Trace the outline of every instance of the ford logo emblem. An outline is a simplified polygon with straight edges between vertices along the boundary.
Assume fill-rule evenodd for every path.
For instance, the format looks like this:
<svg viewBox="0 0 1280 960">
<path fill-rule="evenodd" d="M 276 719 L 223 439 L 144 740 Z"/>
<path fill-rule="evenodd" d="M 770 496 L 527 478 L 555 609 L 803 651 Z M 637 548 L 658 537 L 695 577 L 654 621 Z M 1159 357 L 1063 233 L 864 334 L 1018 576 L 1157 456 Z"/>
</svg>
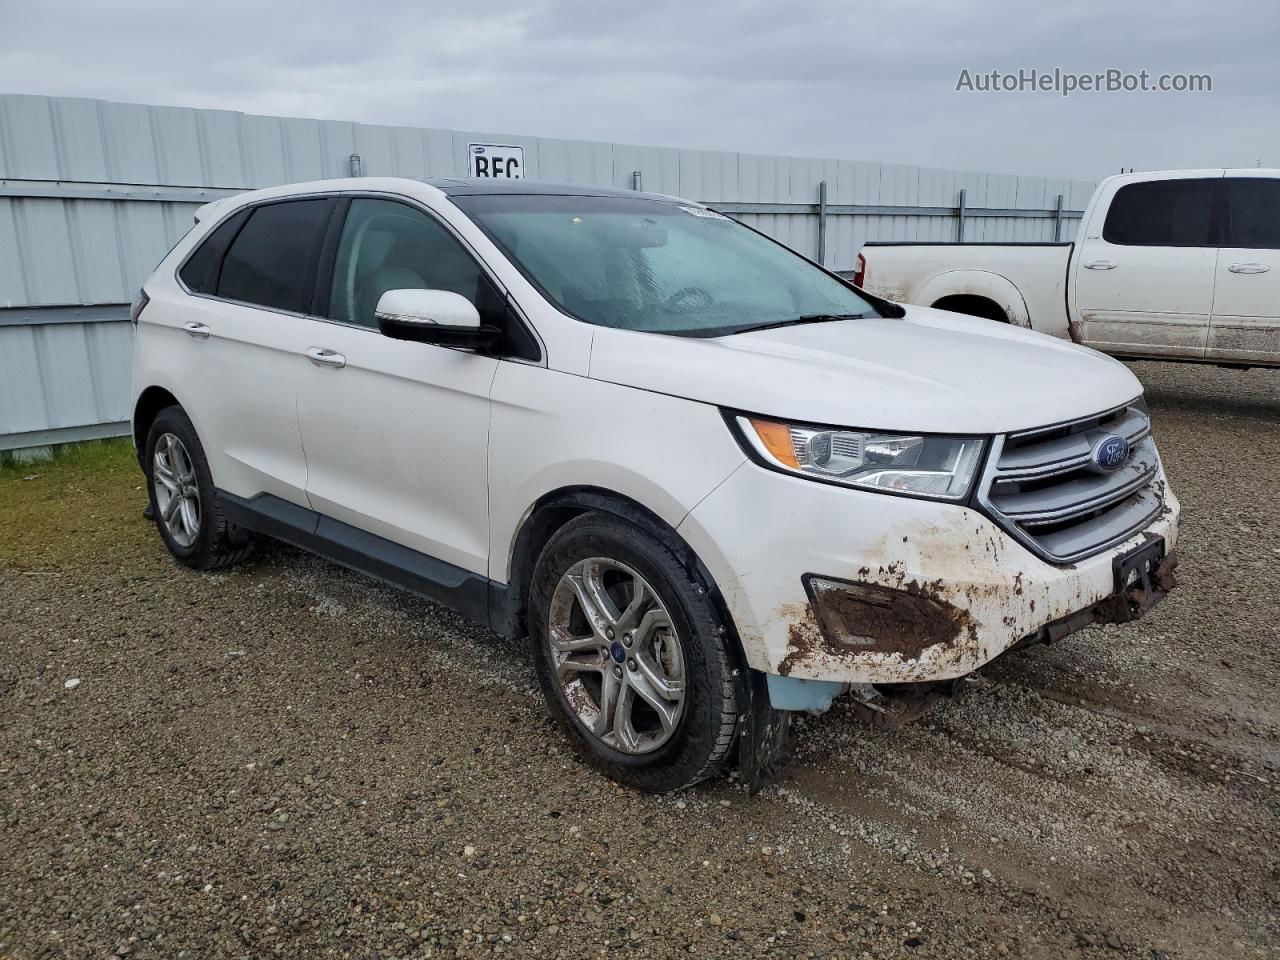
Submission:
<svg viewBox="0 0 1280 960">
<path fill-rule="evenodd" d="M 1116 435 L 1108 435 L 1101 438 L 1093 445 L 1090 456 L 1091 464 L 1097 469 L 1103 472 L 1113 472 L 1121 467 L 1128 459 L 1130 451 L 1129 442 L 1123 437 Z"/>
<path fill-rule="evenodd" d="M 483 155 L 485 152 L 485 148 L 482 146 L 473 146 L 473 153 L 477 155 Z"/>
</svg>

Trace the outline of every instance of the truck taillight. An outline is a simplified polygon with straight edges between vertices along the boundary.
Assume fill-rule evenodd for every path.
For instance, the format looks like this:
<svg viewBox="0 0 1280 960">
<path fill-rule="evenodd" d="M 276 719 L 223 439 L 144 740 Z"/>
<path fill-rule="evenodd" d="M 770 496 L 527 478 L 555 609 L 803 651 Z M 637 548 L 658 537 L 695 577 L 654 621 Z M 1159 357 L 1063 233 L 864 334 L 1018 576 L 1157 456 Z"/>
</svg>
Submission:
<svg viewBox="0 0 1280 960">
<path fill-rule="evenodd" d="M 853 283 L 860 288 L 865 287 L 866 264 L 865 257 L 860 252 L 857 256 L 856 269 L 853 276 Z"/>
<path fill-rule="evenodd" d="M 149 298 L 145 292 L 140 289 L 137 294 L 131 307 L 131 322 L 136 326 L 142 312 L 149 303 Z"/>
</svg>

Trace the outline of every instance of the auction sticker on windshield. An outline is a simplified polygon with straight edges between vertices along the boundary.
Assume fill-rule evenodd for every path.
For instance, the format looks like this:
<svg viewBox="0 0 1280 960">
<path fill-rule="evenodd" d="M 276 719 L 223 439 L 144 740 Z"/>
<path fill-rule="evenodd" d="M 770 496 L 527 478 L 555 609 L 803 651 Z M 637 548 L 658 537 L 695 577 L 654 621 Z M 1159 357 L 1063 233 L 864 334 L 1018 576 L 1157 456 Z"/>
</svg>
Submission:
<svg viewBox="0 0 1280 960">
<path fill-rule="evenodd" d="M 469 176 L 473 177 L 519 179 L 523 177 L 524 162 L 522 146 L 514 145 L 482 144 L 473 143 L 468 145 L 469 169 Z"/>
<path fill-rule="evenodd" d="M 697 207 L 684 205 L 680 205 L 680 209 L 692 215 L 704 218 L 713 219 L 726 220 L 730 219 L 719 213 L 704 207 Z"/>
</svg>

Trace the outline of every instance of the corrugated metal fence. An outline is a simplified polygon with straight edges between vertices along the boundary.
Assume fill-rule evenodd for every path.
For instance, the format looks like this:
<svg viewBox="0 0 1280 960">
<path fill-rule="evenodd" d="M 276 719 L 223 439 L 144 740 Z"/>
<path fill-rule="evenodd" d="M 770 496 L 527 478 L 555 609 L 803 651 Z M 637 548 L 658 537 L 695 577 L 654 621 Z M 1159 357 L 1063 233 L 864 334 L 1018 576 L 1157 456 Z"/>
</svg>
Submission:
<svg viewBox="0 0 1280 960">
<path fill-rule="evenodd" d="M 940 240 L 1035 241 L 1070 238 L 1093 183 L 859 162 L 783 157 L 249 115 L 232 112 L 0 94 L 0 451 L 126 433 L 131 328 L 126 306 L 146 274 L 191 224 L 194 207 L 218 196 L 286 182 L 352 175 L 353 162 L 364 175 L 465 176 L 469 142 L 523 145 L 527 178 L 642 189 L 703 200 L 836 269 L 849 269 L 865 240 Z"/>
</svg>

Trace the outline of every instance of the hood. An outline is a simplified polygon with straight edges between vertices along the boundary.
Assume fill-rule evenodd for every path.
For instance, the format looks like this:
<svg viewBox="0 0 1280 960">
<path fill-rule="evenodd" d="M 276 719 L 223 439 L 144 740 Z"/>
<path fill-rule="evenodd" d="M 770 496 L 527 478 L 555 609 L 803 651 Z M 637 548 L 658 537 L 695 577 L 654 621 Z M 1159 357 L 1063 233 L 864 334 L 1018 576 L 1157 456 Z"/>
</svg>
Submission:
<svg viewBox="0 0 1280 960">
<path fill-rule="evenodd" d="M 930 308 L 907 306 L 905 318 L 875 318 L 808 324 L 710 339 L 667 336 L 607 328 L 594 330 L 589 377 L 776 418 L 869 429 L 966 434 L 990 434 L 1037 427 L 1092 414 L 1130 401 L 1143 391 L 1139 382 L 1123 364 L 1091 349 L 1021 328 Z"/>
</svg>

